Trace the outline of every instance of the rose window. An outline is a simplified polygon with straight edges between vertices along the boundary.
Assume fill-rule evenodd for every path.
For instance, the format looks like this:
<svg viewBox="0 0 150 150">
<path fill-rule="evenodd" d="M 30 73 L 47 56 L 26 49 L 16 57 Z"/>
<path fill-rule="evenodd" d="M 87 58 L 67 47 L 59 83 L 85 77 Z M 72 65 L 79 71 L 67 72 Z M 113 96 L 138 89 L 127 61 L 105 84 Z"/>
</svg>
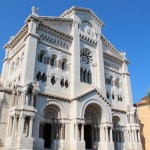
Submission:
<svg viewBox="0 0 150 150">
<path fill-rule="evenodd" d="M 92 61 L 92 57 L 91 52 L 87 49 L 83 49 L 80 53 L 80 58 L 82 63 L 87 65 L 88 64 Z"/>
</svg>

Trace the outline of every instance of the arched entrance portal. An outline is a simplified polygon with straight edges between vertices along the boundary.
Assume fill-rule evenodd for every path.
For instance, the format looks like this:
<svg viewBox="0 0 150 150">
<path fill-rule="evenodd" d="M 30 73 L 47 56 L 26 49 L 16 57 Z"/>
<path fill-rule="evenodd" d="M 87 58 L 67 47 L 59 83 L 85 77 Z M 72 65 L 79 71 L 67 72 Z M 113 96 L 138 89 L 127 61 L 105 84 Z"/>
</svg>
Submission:
<svg viewBox="0 0 150 150">
<path fill-rule="evenodd" d="M 101 116 L 102 112 L 101 107 L 97 104 L 94 103 L 90 104 L 86 107 L 84 115 L 85 121 L 84 133 L 85 147 L 87 149 L 92 149 L 92 147 L 100 141 L 100 130 Z"/>
<path fill-rule="evenodd" d="M 44 110 L 43 115 L 43 120 L 45 120 L 41 122 L 40 127 L 39 135 L 44 141 L 44 148 L 47 149 L 47 148 L 50 149 L 54 149 L 54 143 L 58 143 L 53 141 L 62 140 L 66 139 L 65 138 L 65 122 L 64 124 L 61 120 L 61 116 L 60 109 L 58 106 L 51 104 L 52 105 L 48 105 Z"/>
</svg>

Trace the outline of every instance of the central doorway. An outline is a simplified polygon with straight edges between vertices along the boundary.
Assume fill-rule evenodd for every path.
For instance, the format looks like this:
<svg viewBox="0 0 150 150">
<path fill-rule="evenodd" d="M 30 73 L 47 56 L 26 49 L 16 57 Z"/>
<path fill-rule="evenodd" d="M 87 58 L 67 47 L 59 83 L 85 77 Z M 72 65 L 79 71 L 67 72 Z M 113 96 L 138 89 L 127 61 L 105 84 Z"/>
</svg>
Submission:
<svg viewBox="0 0 150 150">
<path fill-rule="evenodd" d="M 48 123 L 44 124 L 44 131 L 43 135 L 44 143 L 44 148 L 51 148 L 51 131 L 52 133 L 51 128 L 52 130 L 51 124 L 46 124 Z"/>
<path fill-rule="evenodd" d="M 86 125 L 84 128 L 84 137 L 86 149 L 92 149 L 92 127 L 90 125 Z"/>
</svg>

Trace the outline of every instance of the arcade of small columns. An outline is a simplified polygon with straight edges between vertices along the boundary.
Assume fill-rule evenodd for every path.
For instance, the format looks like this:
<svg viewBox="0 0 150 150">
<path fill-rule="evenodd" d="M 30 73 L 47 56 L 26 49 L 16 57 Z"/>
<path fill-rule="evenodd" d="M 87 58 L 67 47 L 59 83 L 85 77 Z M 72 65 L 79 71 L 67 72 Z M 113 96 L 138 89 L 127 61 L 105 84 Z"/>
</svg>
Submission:
<svg viewBox="0 0 150 150">
<path fill-rule="evenodd" d="M 55 140 L 53 139 L 58 140 L 65 140 L 65 124 L 63 123 L 47 123 L 45 124 L 50 124 L 51 128 L 51 132 L 52 130 L 51 135 L 51 140 Z M 44 123 L 40 123 L 39 136 L 41 138 L 43 138 L 44 130 Z"/>
<path fill-rule="evenodd" d="M 93 124 L 89 124 L 90 125 L 92 130 L 92 142 L 113 142 L 112 135 L 112 127 L 110 126 L 102 126 L 98 127 L 95 123 L 95 125 Z M 74 140 L 79 141 L 84 141 L 84 127 L 87 125 L 89 125 L 87 124 L 74 124 L 74 130 L 75 128 L 74 132 L 75 130 L 74 135 Z"/>
<path fill-rule="evenodd" d="M 22 92 L 14 90 L 15 91 L 12 91 L 11 107 L 9 119 L 9 122 L 7 135 L 10 136 L 21 136 L 23 135 L 27 137 L 32 137 L 32 133 L 33 121 L 35 114 L 34 110 L 35 111 L 33 107 L 35 107 L 36 99 L 36 92 L 33 90 L 30 94 L 29 91 L 30 88 L 28 88 L 28 90 Z M 31 106 L 31 107 L 33 110 L 31 113 L 29 109 L 25 110 L 20 109 L 20 106 Z M 31 94 L 30 96 L 28 95 Z"/>
<path fill-rule="evenodd" d="M 10 116 L 9 119 L 8 134 L 8 136 L 23 136 L 23 135 L 27 137 L 32 137 L 32 133 L 33 123 L 34 116 L 27 116 L 21 115 L 23 116 L 16 115 L 12 115 L 14 116 Z"/>
</svg>

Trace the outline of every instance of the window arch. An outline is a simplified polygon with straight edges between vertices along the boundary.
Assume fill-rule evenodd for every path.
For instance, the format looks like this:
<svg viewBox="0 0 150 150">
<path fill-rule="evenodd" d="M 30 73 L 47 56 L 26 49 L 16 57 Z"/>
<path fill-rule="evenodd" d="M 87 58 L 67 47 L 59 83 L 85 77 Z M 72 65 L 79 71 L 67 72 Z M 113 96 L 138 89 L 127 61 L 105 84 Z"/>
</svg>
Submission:
<svg viewBox="0 0 150 150">
<path fill-rule="evenodd" d="M 51 79 L 52 86 L 53 85 L 57 84 L 56 83 L 56 80 L 54 75 Z"/>
<path fill-rule="evenodd" d="M 112 98 L 114 101 L 115 97 L 114 93 L 112 93 L 112 94 Z"/>
<path fill-rule="evenodd" d="M 67 79 L 65 82 L 65 88 L 68 88 L 69 84 Z"/>
<path fill-rule="evenodd" d="M 110 76 L 110 85 L 114 86 L 113 85 L 113 76 Z"/>
<path fill-rule="evenodd" d="M 42 63 L 46 63 L 46 55 L 45 51 L 40 51 L 40 53 L 38 55 L 38 61 Z"/>
<path fill-rule="evenodd" d="M 64 79 L 62 78 L 60 82 L 61 87 L 63 88 L 65 83 L 64 84 Z"/>
<path fill-rule="evenodd" d="M 44 73 L 43 72 L 42 78 L 42 82 L 46 82 L 47 80 L 46 74 Z"/>
<path fill-rule="evenodd" d="M 16 67 L 19 67 L 20 63 L 20 58 L 18 56 L 16 63 Z"/>
<path fill-rule="evenodd" d="M 66 70 L 65 71 L 67 70 L 67 60 L 65 59 L 63 59 L 61 65 L 62 70 Z"/>
<path fill-rule="evenodd" d="M 87 82 L 87 70 L 85 69 L 83 73 L 83 80 L 86 84 Z"/>
<path fill-rule="evenodd" d="M 55 67 L 57 63 L 56 58 L 57 60 L 57 57 L 54 53 L 51 58 L 51 66 Z"/>
<path fill-rule="evenodd" d="M 91 84 L 92 82 L 92 76 L 90 71 L 88 71 L 87 76 L 87 83 Z"/>
<path fill-rule="evenodd" d="M 80 71 L 80 81 L 83 82 L 84 81 L 83 72 L 83 68 L 81 66 Z"/>
<path fill-rule="evenodd" d="M 107 98 L 108 100 L 109 98 L 109 94 L 108 90 L 106 94 Z"/>
<path fill-rule="evenodd" d="M 81 29 L 82 31 L 88 33 L 86 34 L 91 34 L 92 32 L 92 25 L 87 21 L 82 21 L 81 25 Z"/>
<path fill-rule="evenodd" d="M 119 79 L 118 77 L 115 81 L 115 86 L 119 88 L 120 87 L 119 83 Z"/>
<path fill-rule="evenodd" d="M 41 72 L 39 71 L 36 76 L 37 81 L 40 81 L 42 77 L 41 76 Z"/>
</svg>

